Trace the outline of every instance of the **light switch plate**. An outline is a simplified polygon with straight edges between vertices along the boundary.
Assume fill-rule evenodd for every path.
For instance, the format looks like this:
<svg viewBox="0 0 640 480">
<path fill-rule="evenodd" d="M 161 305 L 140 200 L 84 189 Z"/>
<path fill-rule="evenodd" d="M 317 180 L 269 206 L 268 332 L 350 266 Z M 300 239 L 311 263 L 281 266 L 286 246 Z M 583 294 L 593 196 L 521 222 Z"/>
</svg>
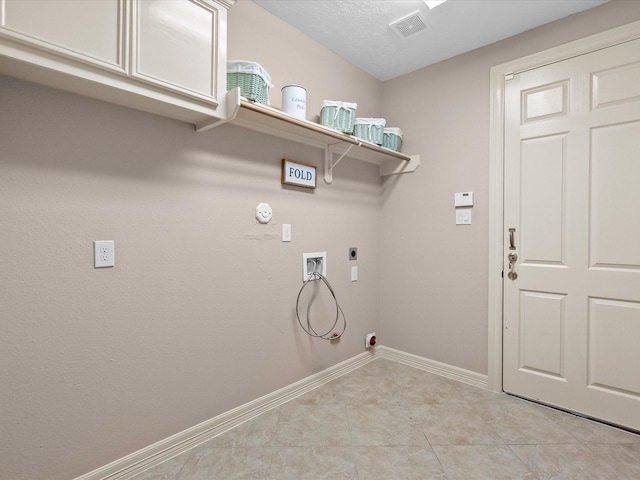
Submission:
<svg viewBox="0 0 640 480">
<path fill-rule="evenodd" d="M 291 224 L 283 224 L 282 227 L 282 242 L 291 242 L 292 236 L 292 229 Z"/>
<path fill-rule="evenodd" d="M 471 213 L 472 209 L 470 208 L 459 208 L 461 209 L 456 209 L 456 224 L 459 225 L 469 225 L 472 223 L 471 220 Z"/>
</svg>

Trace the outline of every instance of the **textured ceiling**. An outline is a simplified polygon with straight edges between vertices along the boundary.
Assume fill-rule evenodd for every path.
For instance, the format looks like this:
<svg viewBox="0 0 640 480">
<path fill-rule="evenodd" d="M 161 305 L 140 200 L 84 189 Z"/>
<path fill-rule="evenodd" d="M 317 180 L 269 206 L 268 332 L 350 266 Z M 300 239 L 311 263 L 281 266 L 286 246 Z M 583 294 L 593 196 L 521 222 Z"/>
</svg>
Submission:
<svg viewBox="0 0 640 480">
<path fill-rule="evenodd" d="M 252 0 L 257 4 L 355 65 L 382 81 L 408 73 L 423 67 L 500 40 L 578 12 L 606 3 L 609 0 L 450 0 L 431 10 L 422 0 Z M 416 11 L 420 11 L 427 26 L 425 30 L 403 39 L 390 28 L 389 24 Z"/>
</svg>

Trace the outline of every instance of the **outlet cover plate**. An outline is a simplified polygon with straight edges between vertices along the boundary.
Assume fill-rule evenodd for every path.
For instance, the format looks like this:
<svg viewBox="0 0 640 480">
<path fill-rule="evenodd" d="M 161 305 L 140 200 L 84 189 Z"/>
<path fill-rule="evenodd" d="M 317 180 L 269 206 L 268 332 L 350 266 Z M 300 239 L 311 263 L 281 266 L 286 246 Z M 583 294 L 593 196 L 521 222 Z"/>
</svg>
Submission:
<svg viewBox="0 0 640 480">
<path fill-rule="evenodd" d="M 114 240 L 104 240 L 102 241 L 94 241 L 94 268 L 114 267 L 115 265 Z"/>
</svg>

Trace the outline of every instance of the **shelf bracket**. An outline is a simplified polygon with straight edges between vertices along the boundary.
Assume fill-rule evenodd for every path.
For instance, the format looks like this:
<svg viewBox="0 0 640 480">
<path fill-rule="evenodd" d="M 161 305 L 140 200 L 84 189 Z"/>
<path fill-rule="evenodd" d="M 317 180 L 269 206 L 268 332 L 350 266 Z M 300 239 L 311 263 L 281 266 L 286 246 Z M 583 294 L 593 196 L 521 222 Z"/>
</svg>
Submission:
<svg viewBox="0 0 640 480">
<path fill-rule="evenodd" d="M 326 184 L 331 184 L 333 180 L 333 170 L 349 152 L 354 146 L 359 146 L 362 144 L 351 144 L 334 163 L 333 160 L 333 154 L 332 145 L 328 145 L 325 149 L 324 176 L 324 180 Z"/>
<path fill-rule="evenodd" d="M 196 126 L 196 132 L 203 132 L 215 127 L 219 126 L 234 119 L 238 114 L 240 107 L 240 87 L 237 87 L 230 90 L 226 93 L 225 102 L 227 117 L 222 119 L 213 118 L 202 122 Z"/>
<path fill-rule="evenodd" d="M 396 159 L 390 159 L 383 161 L 380 167 L 380 176 L 386 176 L 397 175 L 415 172 L 420 165 L 420 155 L 411 155 L 409 162 L 394 160 Z"/>
</svg>

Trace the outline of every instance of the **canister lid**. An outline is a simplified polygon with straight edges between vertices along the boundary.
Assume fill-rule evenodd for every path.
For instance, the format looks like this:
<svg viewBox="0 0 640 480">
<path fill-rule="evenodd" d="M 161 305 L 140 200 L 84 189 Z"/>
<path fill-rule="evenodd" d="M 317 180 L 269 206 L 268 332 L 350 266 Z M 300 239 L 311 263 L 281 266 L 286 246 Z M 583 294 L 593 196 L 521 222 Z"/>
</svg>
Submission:
<svg viewBox="0 0 640 480">
<path fill-rule="evenodd" d="M 300 85 L 294 84 L 291 84 L 283 86 L 281 90 L 283 90 L 287 88 L 288 87 L 295 87 L 300 88 L 306 91 L 306 88 Z"/>
</svg>

